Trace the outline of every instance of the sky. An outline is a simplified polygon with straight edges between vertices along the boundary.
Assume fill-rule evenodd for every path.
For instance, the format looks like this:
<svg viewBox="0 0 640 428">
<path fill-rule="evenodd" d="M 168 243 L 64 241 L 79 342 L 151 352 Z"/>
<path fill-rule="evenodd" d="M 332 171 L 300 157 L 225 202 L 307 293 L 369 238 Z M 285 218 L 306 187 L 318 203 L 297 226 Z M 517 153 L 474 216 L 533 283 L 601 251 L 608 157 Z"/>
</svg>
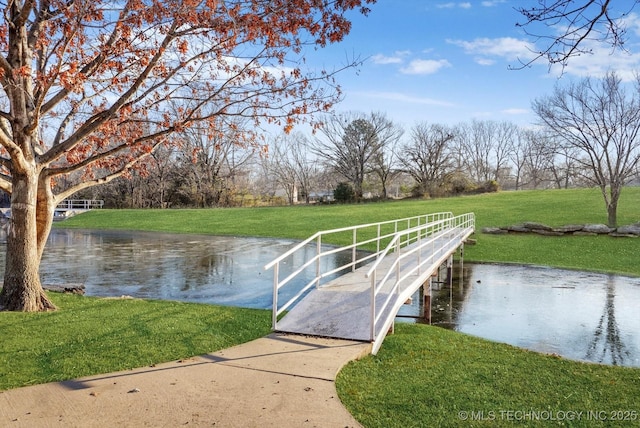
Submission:
<svg viewBox="0 0 640 428">
<path fill-rule="evenodd" d="M 531 126 L 537 119 L 530 106 L 534 99 L 551 95 L 555 85 L 589 76 L 602 77 L 608 70 L 614 70 L 625 79 L 630 79 L 640 66 L 640 7 L 628 14 L 626 50 L 612 50 L 610 45 L 595 42 L 585 46 L 593 49 L 593 54 L 574 59 L 562 70 L 542 60 L 525 69 L 513 69 L 532 58 L 531 48 L 535 48 L 535 39 L 515 24 L 524 22 L 524 18 L 514 7 L 537 6 L 536 0 L 441 1 L 435 0 L 377 0 L 367 18 L 355 12 L 348 14 L 352 22 L 351 32 L 343 41 L 313 53 L 309 59 L 328 68 L 345 63 L 346 58 L 355 56 L 365 60 L 360 67 L 342 72 L 337 76 L 344 93 L 344 100 L 335 107 L 335 111 L 383 112 L 390 119 L 406 128 L 422 122 L 452 125 L 473 120 L 509 121 L 522 126 Z M 545 28 L 550 35 L 555 29 Z"/>
</svg>

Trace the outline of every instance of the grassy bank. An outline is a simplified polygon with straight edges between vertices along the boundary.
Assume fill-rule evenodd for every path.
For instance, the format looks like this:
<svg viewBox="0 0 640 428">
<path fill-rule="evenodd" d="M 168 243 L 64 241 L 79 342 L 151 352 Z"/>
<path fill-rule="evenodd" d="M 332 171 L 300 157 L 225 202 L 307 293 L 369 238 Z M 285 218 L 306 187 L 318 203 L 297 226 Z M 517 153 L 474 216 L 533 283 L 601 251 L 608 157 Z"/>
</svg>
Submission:
<svg viewBox="0 0 640 428">
<path fill-rule="evenodd" d="M 536 421 L 508 419 L 522 416 L 500 412 L 548 411 L 557 418 L 560 412 L 599 412 L 591 419 L 553 421 L 560 426 L 610 426 L 594 417 L 611 416 L 613 411 L 640 412 L 636 399 L 640 394 L 640 370 L 578 363 L 530 352 L 430 326 L 400 324 L 394 335 L 388 337 L 379 354 L 348 365 L 339 375 L 337 385 L 344 404 L 366 427 L 423 426 L 536 426 Z M 58 312 L 39 314 L 0 313 L 3 340 L 0 346 L 0 389 L 113 371 L 176 359 L 220 349 L 267 334 L 270 312 L 171 302 L 101 299 L 53 294 Z M 55 227 L 121 229 L 221 235 L 286 237 L 304 239 L 318 230 L 442 211 L 477 213 L 477 228 L 507 225 L 532 220 L 556 226 L 572 223 L 605 223 L 606 217 L 601 196 L 596 190 L 588 190 L 511 192 L 436 200 L 324 206 L 201 210 L 97 210 L 59 223 Z M 528 263 L 640 275 L 640 238 L 503 236 L 476 233 L 477 245 L 467 247 L 466 260 Z M 640 187 L 624 190 L 619 213 L 620 225 L 640 222 Z M 626 421 L 622 426 L 640 425 L 640 415 L 633 421 Z M 543 420 L 541 426 L 549 426 L 550 420 Z"/>
<path fill-rule="evenodd" d="M 640 406 L 637 399 L 640 395 L 640 369 L 624 368 L 591 364 L 583 364 L 484 340 L 440 328 L 399 323 L 394 334 L 387 337 L 379 354 L 349 364 L 341 370 L 337 379 L 337 386 L 340 398 L 347 408 L 367 428 L 444 427 L 539 427 L 560 426 L 583 427 L 606 426 L 640 426 Z"/>
</svg>

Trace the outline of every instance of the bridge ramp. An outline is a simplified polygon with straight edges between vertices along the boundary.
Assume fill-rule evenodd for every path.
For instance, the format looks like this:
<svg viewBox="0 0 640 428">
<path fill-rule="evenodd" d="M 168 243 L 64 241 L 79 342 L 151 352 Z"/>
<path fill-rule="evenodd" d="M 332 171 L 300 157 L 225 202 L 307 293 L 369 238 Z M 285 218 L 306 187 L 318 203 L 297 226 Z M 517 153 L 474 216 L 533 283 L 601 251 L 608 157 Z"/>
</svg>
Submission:
<svg viewBox="0 0 640 428">
<path fill-rule="evenodd" d="M 371 331 L 371 278 L 365 275 L 372 265 L 369 263 L 339 277 L 318 288 L 313 289 L 276 323 L 276 331 L 362 341 L 373 341 L 377 337 L 385 337 L 386 331 L 393 322 L 399 308 L 404 301 L 419 289 L 460 246 L 473 231 L 471 227 L 464 231 L 447 231 L 435 242 L 430 251 L 422 250 L 421 254 L 415 253 L 405 258 L 400 267 L 400 275 L 415 268 L 420 259 L 431 261 L 423 265 L 419 271 L 409 274 L 396 292 L 396 296 L 378 319 L 373 338 Z M 391 254 L 380 262 L 377 268 L 378 272 L 386 272 L 393 267 L 395 256 Z M 376 308 L 381 308 L 388 297 L 391 290 L 383 290 L 376 295 Z M 401 253 L 411 253 L 412 246 L 402 248 Z M 457 240 L 451 241 L 450 236 L 454 232 L 461 237 Z"/>
</svg>

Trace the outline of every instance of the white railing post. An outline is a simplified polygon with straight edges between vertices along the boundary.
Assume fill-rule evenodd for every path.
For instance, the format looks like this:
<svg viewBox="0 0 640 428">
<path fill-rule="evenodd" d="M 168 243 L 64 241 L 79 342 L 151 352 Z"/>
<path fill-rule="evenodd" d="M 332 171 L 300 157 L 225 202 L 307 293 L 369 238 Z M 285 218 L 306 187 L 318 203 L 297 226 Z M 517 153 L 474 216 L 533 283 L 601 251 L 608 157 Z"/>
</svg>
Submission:
<svg viewBox="0 0 640 428">
<path fill-rule="evenodd" d="M 374 341 L 376 337 L 375 332 L 376 307 L 376 287 L 377 277 L 376 270 L 374 270 L 371 278 L 371 294 L 370 317 L 370 341 Z"/>
<path fill-rule="evenodd" d="M 316 249 L 317 249 L 316 258 L 316 288 L 320 287 L 319 286 L 320 281 L 321 263 L 321 238 L 322 234 L 318 235 Z"/>
<path fill-rule="evenodd" d="M 419 276 L 421 272 L 421 268 L 422 262 L 421 264 L 422 252 L 422 247 L 421 243 L 422 239 L 422 232 L 418 230 L 418 239 L 417 243 L 418 247 L 418 254 L 417 258 L 418 266 L 418 274 Z M 429 223 L 424 223 L 427 224 Z"/>
<path fill-rule="evenodd" d="M 356 254 L 357 234 L 357 229 L 353 228 L 353 238 L 352 257 L 352 272 L 355 272 L 356 268 Z"/>
<path fill-rule="evenodd" d="M 400 276 L 400 240 L 399 238 L 396 242 L 396 284 L 398 283 Z"/>
<path fill-rule="evenodd" d="M 279 266 L 279 262 L 274 265 L 273 295 L 273 304 L 272 323 L 273 329 L 276 330 L 277 328 L 277 318 L 278 304 L 277 302 L 278 298 Z"/>
</svg>

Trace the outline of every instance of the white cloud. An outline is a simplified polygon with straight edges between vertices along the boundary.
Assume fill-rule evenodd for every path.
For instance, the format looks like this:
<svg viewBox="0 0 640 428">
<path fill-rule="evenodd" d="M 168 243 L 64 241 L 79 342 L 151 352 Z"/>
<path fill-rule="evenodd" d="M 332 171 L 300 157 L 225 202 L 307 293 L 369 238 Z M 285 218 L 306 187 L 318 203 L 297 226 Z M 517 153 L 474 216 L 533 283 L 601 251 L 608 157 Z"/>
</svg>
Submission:
<svg viewBox="0 0 640 428">
<path fill-rule="evenodd" d="M 365 96 L 371 98 L 382 99 L 392 101 L 397 101 L 405 103 L 440 106 L 445 107 L 453 107 L 455 104 L 445 101 L 429 98 L 412 96 L 397 92 L 385 92 L 372 91 L 368 92 L 358 92 L 353 94 Z"/>
<path fill-rule="evenodd" d="M 640 36 L 640 16 L 634 13 L 630 13 L 630 14 L 621 18 L 621 25 L 636 36 Z"/>
<path fill-rule="evenodd" d="M 481 4 L 484 7 L 493 7 L 506 2 L 508 0 L 484 0 L 486 1 L 482 1 Z"/>
<path fill-rule="evenodd" d="M 473 55 L 479 58 L 494 57 L 500 57 L 512 60 L 526 60 L 535 58 L 535 46 L 531 43 L 525 40 L 508 37 L 500 38 L 477 38 L 471 41 L 446 39 L 447 43 L 455 45 L 463 48 L 465 53 Z"/>
<path fill-rule="evenodd" d="M 402 59 L 398 57 L 394 56 L 385 56 L 381 54 L 376 54 L 371 57 L 372 61 L 376 64 L 386 65 L 387 64 L 394 64 L 401 63 Z"/>
<path fill-rule="evenodd" d="M 450 9 L 458 7 L 461 8 L 465 9 L 469 9 L 472 7 L 470 2 L 449 2 L 445 3 L 440 3 L 436 5 L 437 8 L 442 9 Z"/>
<path fill-rule="evenodd" d="M 527 109 L 517 108 L 509 108 L 511 109 L 506 109 L 502 110 L 502 113 L 509 115 L 520 115 L 527 114 L 531 113 L 531 111 Z"/>
<path fill-rule="evenodd" d="M 638 48 L 638 36 L 640 36 L 640 16 L 634 13 L 621 18 L 621 26 L 626 29 L 628 38 L 623 48 L 611 46 L 609 41 L 588 38 L 582 41 L 579 48 L 583 53 L 569 58 L 566 65 L 554 64 L 549 67 L 551 74 L 557 77 L 564 74 L 580 77 L 591 77 L 600 78 L 610 71 L 615 71 L 623 81 L 634 81 L 636 71 L 640 70 L 640 52 Z M 554 26 L 556 35 L 561 36 L 568 30 L 565 26 Z M 537 63 L 549 66 L 545 57 L 537 59 Z M 542 44 L 537 51 L 543 51 L 549 46 Z"/>
<path fill-rule="evenodd" d="M 578 77 L 589 77 L 600 78 L 610 71 L 614 71 L 623 81 L 628 82 L 635 80 L 636 73 L 640 71 L 640 52 L 634 53 L 618 49 L 614 50 L 611 46 L 605 43 L 594 41 L 587 41 L 580 47 L 589 52 L 569 58 L 567 65 L 563 67 L 559 64 L 552 65 L 549 70 L 553 76 L 570 75 Z M 540 59 L 539 62 L 546 65 L 545 59 Z"/>
<path fill-rule="evenodd" d="M 476 59 L 475 57 L 475 62 L 479 64 L 479 65 L 488 66 L 495 64 L 496 61 L 488 58 L 478 57 Z"/>
<path fill-rule="evenodd" d="M 433 74 L 437 72 L 441 69 L 445 67 L 449 67 L 452 65 L 446 60 L 427 60 L 417 59 L 410 62 L 407 67 L 400 68 L 400 71 L 404 74 L 418 74 L 422 75 L 427 74 Z"/>
<path fill-rule="evenodd" d="M 398 64 L 403 62 L 403 58 L 409 55 L 411 51 L 397 51 L 391 56 L 387 56 L 383 54 L 376 54 L 371 57 L 372 61 L 376 64 L 384 65 L 389 64 Z"/>
</svg>

